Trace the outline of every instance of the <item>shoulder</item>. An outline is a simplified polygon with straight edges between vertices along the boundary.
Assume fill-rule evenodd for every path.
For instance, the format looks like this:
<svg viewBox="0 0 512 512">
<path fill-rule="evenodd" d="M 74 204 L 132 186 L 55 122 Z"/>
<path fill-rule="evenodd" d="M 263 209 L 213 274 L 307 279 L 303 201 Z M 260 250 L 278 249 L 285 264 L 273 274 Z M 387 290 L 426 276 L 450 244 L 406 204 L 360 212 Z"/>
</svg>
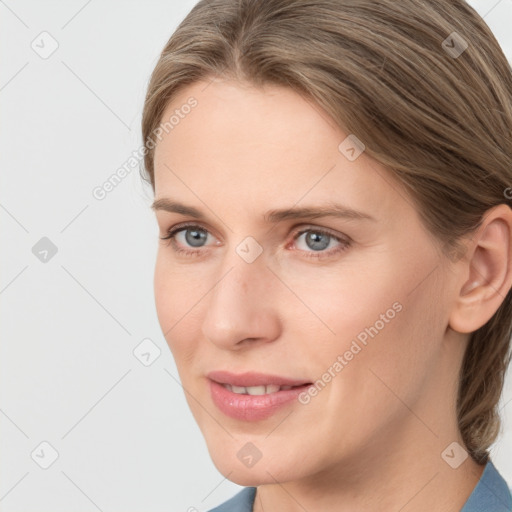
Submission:
<svg viewBox="0 0 512 512">
<path fill-rule="evenodd" d="M 255 499 L 256 487 L 246 487 L 239 492 L 234 496 L 228 500 L 221 504 L 215 508 L 208 511 L 209 512 L 252 512 L 253 508 L 253 504 Z"/>
<path fill-rule="evenodd" d="M 486 464 L 480 480 L 462 509 L 461 512 L 512 512 L 512 496 L 509 488 L 506 482 L 490 460 Z"/>
</svg>

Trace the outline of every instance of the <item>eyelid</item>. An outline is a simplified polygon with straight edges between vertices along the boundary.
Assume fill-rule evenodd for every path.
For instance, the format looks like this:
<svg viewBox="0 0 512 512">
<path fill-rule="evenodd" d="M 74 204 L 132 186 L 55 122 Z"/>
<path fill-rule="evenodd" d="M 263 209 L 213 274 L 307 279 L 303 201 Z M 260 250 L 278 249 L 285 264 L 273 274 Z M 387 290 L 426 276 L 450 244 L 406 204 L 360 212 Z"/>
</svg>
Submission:
<svg viewBox="0 0 512 512">
<path fill-rule="evenodd" d="M 335 232 L 329 228 L 326 228 L 314 225 L 309 225 L 301 225 L 301 229 L 294 234 L 293 238 L 294 240 L 305 232 L 311 231 L 324 233 L 341 242 L 350 242 L 351 240 L 349 236 L 339 233 Z"/>
<path fill-rule="evenodd" d="M 204 226 L 199 222 L 194 222 L 187 221 L 180 223 L 176 224 L 166 230 L 167 236 L 160 239 L 168 239 L 170 234 L 172 233 L 176 234 L 179 230 L 184 230 L 187 228 L 196 228 L 194 227 L 200 228 L 213 236 L 217 238 L 212 231 L 208 228 Z"/>
</svg>

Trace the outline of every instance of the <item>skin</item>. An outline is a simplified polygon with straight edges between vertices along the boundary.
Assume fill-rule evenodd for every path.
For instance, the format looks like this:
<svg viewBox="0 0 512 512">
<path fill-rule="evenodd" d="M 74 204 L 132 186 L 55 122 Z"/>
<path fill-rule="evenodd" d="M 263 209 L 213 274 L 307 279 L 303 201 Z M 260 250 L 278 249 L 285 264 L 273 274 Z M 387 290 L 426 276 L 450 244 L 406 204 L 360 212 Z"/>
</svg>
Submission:
<svg viewBox="0 0 512 512">
<path fill-rule="evenodd" d="M 207 220 L 155 209 L 160 238 L 183 221 L 207 230 L 209 236 L 200 247 L 188 244 L 183 231 L 175 237 L 176 247 L 198 251 L 198 256 L 178 254 L 169 240 L 160 240 L 154 276 L 155 300 L 159 322 L 173 355 L 190 409 L 204 436 L 214 464 L 223 475 L 241 486 L 258 486 L 254 511 L 460 511 L 484 470 L 469 457 L 455 470 L 440 456 L 452 441 L 464 445 L 457 426 L 455 407 L 458 373 L 469 335 L 493 316 L 512 284 L 511 262 L 512 211 L 504 204 L 490 210 L 480 228 L 465 241 L 466 257 L 457 262 L 442 255 L 438 241 L 424 228 L 411 199 L 390 172 L 364 153 L 351 162 L 337 148 L 347 136 L 321 108 L 288 88 L 270 87 L 258 90 L 238 82 L 218 81 L 190 84 L 169 104 L 163 120 L 194 95 L 199 105 L 157 143 L 155 154 L 155 199 L 170 198 L 203 211 Z M 396 301 L 403 307 L 308 404 L 293 403 L 260 422 L 244 422 L 226 417 L 211 401 L 206 373 L 221 369 L 239 373 L 251 370 L 316 382 L 365 328 L 374 325 Z M 262 219 L 269 209 L 323 205 L 332 200 L 372 216 L 372 221 L 328 217 L 284 220 L 272 225 Z M 337 252 L 345 244 L 327 236 L 328 247 L 319 251 L 306 238 L 318 229 L 328 229 L 334 236 L 350 238 L 350 245 Z M 248 235 L 256 239 L 263 252 L 249 264 L 235 250 Z M 237 457 L 237 452 L 250 441 L 263 455 L 257 463 L 247 468 Z M 320 260 L 306 256 L 320 252 L 327 256 Z M 294 235 L 305 228 L 312 230 L 294 240 Z"/>
</svg>

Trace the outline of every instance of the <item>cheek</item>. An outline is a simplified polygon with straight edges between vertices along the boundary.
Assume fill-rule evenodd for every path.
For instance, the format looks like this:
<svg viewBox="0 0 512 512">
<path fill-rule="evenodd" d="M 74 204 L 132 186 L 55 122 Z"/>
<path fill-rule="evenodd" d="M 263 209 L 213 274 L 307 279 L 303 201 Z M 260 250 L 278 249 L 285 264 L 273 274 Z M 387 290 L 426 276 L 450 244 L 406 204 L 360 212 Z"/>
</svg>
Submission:
<svg viewBox="0 0 512 512">
<path fill-rule="evenodd" d="M 402 280 L 382 289 L 374 288 L 372 297 L 368 297 L 368 307 L 366 312 L 361 311 L 356 322 L 349 322 L 352 336 L 343 343 L 350 344 L 350 340 L 363 336 L 366 344 L 359 343 L 361 350 L 347 368 L 344 393 L 360 397 L 362 402 L 367 403 L 372 414 L 383 418 L 404 409 L 402 403 L 415 404 L 425 392 L 440 360 L 444 333 L 443 300 L 440 288 L 435 280 L 425 282 L 412 293 L 410 285 L 415 279 L 402 276 Z"/>
<path fill-rule="evenodd" d="M 180 358 L 181 347 L 192 347 L 191 339 L 194 334 L 190 332 L 191 318 L 195 313 L 194 305 L 199 300 L 197 287 L 197 283 L 190 283 L 187 277 L 168 261 L 164 252 L 160 250 L 156 262 L 154 276 L 154 296 L 157 315 L 162 332 L 175 358 Z"/>
<path fill-rule="evenodd" d="M 412 391 L 431 369 L 442 340 L 444 331 L 441 280 L 434 273 L 418 286 L 422 276 L 426 276 L 433 268 L 432 261 L 415 259 L 410 265 L 399 264 L 396 260 L 366 265 L 364 270 L 340 270 L 311 281 L 304 279 L 295 282 L 294 291 L 302 298 L 316 318 L 308 311 L 298 319 L 301 333 L 318 331 L 314 343 L 310 344 L 308 357 L 319 375 L 333 367 L 339 356 L 344 356 L 343 369 L 337 364 L 339 374 L 343 373 L 346 378 L 338 380 L 340 389 L 357 396 L 355 389 L 366 389 L 371 398 L 371 390 L 377 391 L 383 385 L 371 371 L 380 377 L 394 390 Z"/>
<path fill-rule="evenodd" d="M 401 284 L 390 269 L 390 262 L 365 262 L 358 266 L 349 264 L 330 269 L 306 269 L 294 276 L 288 276 L 287 285 L 293 289 L 294 294 L 302 303 L 291 297 L 295 311 L 296 321 L 311 323 L 316 322 L 320 342 L 337 350 L 341 349 L 360 333 L 363 340 L 365 330 L 376 323 L 379 331 L 388 329 L 388 324 L 393 322 L 401 313 L 396 310 L 401 308 L 398 303 L 402 300 Z M 386 324 L 381 319 L 381 315 L 385 316 Z"/>
<path fill-rule="evenodd" d="M 206 281 L 203 276 L 199 276 L 196 270 L 191 267 L 179 266 L 168 254 L 171 249 L 163 247 L 158 250 L 155 266 L 154 277 L 154 291 L 155 303 L 159 319 L 165 332 L 182 318 L 181 322 L 186 322 L 190 313 L 194 314 L 194 306 L 207 290 Z"/>
<path fill-rule="evenodd" d="M 161 329 L 164 334 L 171 328 L 174 323 L 175 309 L 176 302 L 175 295 L 177 291 L 173 284 L 173 279 L 165 265 L 161 252 L 159 250 L 155 267 L 154 276 L 154 294 L 156 310 Z"/>
</svg>

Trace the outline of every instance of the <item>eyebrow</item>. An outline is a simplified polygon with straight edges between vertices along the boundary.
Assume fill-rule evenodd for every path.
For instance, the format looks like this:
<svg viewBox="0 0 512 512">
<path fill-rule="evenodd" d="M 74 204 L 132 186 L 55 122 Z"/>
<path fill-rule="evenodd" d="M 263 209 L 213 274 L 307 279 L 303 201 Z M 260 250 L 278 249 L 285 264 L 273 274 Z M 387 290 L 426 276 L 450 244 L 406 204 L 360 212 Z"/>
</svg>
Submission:
<svg viewBox="0 0 512 512">
<path fill-rule="evenodd" d="M 355 220 L 368 220 L 377 221 L 374 217 L 366 213 L 335 203 L 329 203 L 323 206 L 277 209 L 270 210 L 262 217 L 266 223 L 275 223 L 286 220 L 293 219 L 329 217 L 334 217 Z M 154 211 L 161 210 L 172 213 L 176 213 L 202 220 L 206 220 L 206 216 L 199 210 L 193 207 L 188 206 L 168 198 L 161 198 L 154 201 L 151 207 Z"/>
</svg>

